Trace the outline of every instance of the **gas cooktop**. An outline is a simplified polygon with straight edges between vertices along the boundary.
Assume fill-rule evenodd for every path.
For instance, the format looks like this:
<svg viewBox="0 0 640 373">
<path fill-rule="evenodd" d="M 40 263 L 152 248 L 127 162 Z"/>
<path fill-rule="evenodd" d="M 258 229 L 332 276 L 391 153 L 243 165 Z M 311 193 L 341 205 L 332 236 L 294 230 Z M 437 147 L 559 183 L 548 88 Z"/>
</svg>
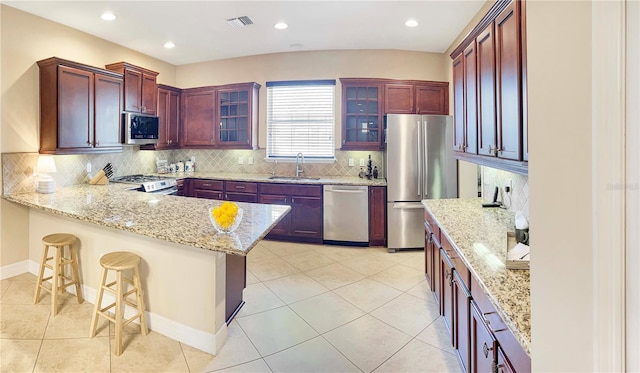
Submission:
<svg viewBox="0 0 640 373">
<path fill-rule="evenodd" d="M 140 187 L 135 189 L 136 190 L 151 193 L 172 194 L 176 194 L 177 190 L 177 182 L 175 178 L 166 176 L 147 175 L 138 174 L 134 175 L 131 175 L 116 177 L 109 180 L 118 183 L 124 183 L 141 185 Z"/>
<path fill-rule="evenodd" d="M 175 179 L 168 176 L 144 175 L 140 174 L 136 174 L 134 175 L 130 175 L 115 177 L 109 180 L 113 182 L 125 183 L 136 184 L 140 184 L 151 181 L 157 181 L 171 179 Z"/>
</svg>

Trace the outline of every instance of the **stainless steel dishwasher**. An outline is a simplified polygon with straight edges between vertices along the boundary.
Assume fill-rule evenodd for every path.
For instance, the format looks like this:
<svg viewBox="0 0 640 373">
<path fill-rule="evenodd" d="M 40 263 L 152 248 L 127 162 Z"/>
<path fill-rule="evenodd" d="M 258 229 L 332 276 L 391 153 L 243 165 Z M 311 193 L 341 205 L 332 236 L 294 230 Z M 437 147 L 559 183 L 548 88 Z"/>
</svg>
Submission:
<svg viewBox="0 0 640 373">
<path fill-rule="evenodd" d="M 324 202 L 324 209 L 323 213 L 324 219 L 324 241 L 328 243 L 344 243 L 360 245 L 368 245 L 368 237 L 369 231 L 368 220 L 368 186 L 325 185 L 323 194 Z"/>
</svg>

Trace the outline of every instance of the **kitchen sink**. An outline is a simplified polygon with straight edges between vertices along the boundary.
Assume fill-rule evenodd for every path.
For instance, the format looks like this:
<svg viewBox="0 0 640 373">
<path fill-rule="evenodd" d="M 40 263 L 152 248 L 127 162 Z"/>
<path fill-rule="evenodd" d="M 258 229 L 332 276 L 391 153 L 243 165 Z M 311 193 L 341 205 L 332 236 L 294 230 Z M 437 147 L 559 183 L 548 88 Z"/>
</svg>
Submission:
<svg viewBox="0 0 640 373">
<path fill-rule="evenodd" d="M 267 178 L 273 180 L 318 180 L 321 178 L 317 177 L 307 177 L 283 176 L 271 176 Z"/>
</svg>

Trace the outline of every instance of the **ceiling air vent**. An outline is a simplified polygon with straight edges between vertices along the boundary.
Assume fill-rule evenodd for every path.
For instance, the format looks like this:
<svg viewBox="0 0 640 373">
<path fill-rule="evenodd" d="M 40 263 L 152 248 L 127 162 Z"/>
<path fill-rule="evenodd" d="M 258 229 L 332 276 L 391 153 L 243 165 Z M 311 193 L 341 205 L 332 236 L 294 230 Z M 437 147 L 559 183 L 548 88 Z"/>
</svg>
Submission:
<svg viewBox="0 0 640 373">
<path fill-rule="evenodd" d="M 253 24 L 253 21 L 247 16 L 243 16 L 239 17 L 227 19 L 228 24 L 235 28 L 239 28 L 247 26 Z"/>
</svg>

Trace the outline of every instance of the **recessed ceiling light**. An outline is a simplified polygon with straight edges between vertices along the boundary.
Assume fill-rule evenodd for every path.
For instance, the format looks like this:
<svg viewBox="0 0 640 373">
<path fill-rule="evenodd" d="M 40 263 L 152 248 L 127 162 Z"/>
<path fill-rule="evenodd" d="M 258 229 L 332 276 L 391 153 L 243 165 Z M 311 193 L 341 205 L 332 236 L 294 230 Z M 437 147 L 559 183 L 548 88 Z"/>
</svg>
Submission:
<svg viewBox="0 0 640 373">
<path fill-rule="evenodd" d="M 286 23 L 282 22 L 279 22 L 274 25 L 274 28 L 281 30 L 288 28 L 288 25 Z"/>
<path fill-rule="evenodd" d="M 165 48 L 170 49 L 175 47 L 175 44 L 173 42 L 169 41 L 164 44 L 164 46 Z"/>
<path fill-rule="evenodd" d="M 406 27 L 417 27 L 419 25 L 418 21 L 417 21 L 413 19 L 408 19 L 410 20 L 405 21 L 405 23 L 404 23 Z"/>
<path fill-rule="evenodd" d="M 101 19 L 105 20 L 106 21 L 112 21 L 116 19 L 116 15 L 114 13 L 110 12 L 105 12 L 101 15 Z"/>
</svg>

